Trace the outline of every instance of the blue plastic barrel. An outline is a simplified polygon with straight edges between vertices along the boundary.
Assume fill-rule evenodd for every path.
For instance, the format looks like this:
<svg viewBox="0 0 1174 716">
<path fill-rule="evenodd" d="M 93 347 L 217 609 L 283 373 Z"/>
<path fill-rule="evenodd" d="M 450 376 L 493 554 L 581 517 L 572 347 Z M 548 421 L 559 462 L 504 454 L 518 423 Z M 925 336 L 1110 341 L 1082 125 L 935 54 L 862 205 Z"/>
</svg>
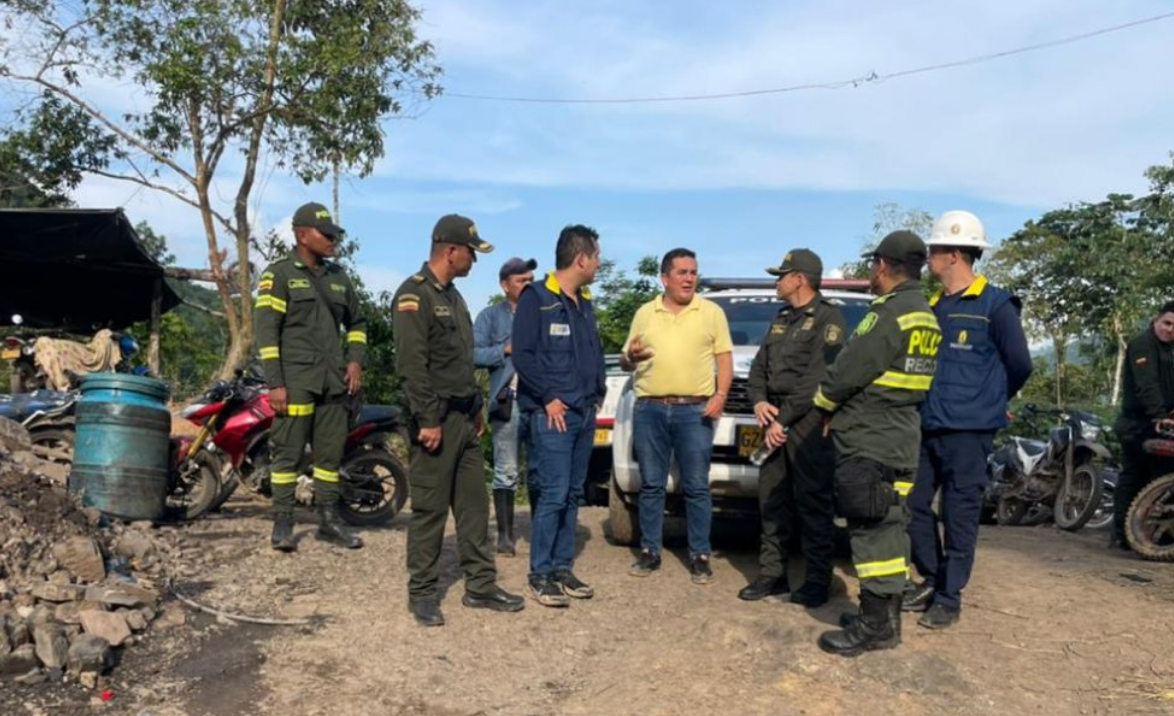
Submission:
<svg viewBox="0 0 1174 716">
<path fill-rule="evenodd" d="M 94 507 L 106 515 L 127 520 L 158 520 L 163 516 L 167 491 L 171 416 L 167 407 L 169 388 L 166 383 L 151 378 L 115 373 L 94 373 L 83 378 L 80 385 L 81 396 L 77 406 L 74 462 L 69 480 L 70 491 L 82 496 L 83 504 Z"/>
</svg>

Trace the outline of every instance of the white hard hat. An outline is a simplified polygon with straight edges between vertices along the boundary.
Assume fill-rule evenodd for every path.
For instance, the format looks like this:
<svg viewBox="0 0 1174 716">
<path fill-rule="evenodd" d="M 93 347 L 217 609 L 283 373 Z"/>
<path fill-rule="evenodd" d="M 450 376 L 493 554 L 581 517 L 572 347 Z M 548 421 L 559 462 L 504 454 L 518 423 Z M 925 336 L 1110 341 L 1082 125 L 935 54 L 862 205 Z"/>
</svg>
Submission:
<svg viewBox="0 0 1174 716">
<path fill-rule="evenodd" d="M 945 212 L 937 218 L 933 225 L 932 232 L 926 246 L 948 246 L 984 250 L 992 248 L 986 240 L 986 233 L 982 222 L 973 214 L 967 211 L 955 210 Z"/>
</svg>

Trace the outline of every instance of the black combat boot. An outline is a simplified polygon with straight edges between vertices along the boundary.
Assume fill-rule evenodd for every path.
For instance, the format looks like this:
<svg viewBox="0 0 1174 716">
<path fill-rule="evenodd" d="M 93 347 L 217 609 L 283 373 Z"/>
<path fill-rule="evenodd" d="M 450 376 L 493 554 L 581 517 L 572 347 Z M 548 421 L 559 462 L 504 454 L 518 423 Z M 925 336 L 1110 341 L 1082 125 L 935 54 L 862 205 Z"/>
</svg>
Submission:
<svg viewBox="0 0 1174 716">
<path fill-rule="evenodd" d="M 840 630 L 826 632 L 819 637 L 818 644 L 824 651 L 844 656 L 856 656 L 866 651 L 894 648 L 900 644 L 900 632 L 899 621 L 894 623 L 894 609 L 898 621 L 901 601 L 900 595 L 889 597 L 878 596 L 862 591 L 859 617 Z"/>
<path fill-rule="evenodd" d="M 495 489 L 493 493 L 497 527 L 497 536 L 496 553 L 501 556 L 508 557 L 516 557 L 516 549 L 513 539 L 514 505 L 514 491 L 506 489 Z"/>
<path fill-rule="evenodd" d="M 272 533 L 271 534 L 271 547 L 275 550 L 283 552 L 292 552 L 296 551 L 297 547 L 293 537 L 293 518 L 291 514 L 278 514 L 274 516 Z"/>
<path fill-rule="evenodd" d="M 349 549 L 357 549 L 363 547 L 363 541 L 350 528 L 343 524 L 339 515 L 337 502 L 320 503 L 317 508 L 319 520 L 317 535 L 319 539 L 334 543 Z"/>
</svg>

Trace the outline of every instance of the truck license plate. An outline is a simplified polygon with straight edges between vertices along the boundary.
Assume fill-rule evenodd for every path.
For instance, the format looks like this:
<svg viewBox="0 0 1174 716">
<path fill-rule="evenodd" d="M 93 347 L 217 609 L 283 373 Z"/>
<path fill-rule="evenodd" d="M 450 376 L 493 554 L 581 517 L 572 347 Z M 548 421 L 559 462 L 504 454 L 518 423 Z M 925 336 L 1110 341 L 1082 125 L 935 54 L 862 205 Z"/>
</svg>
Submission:
<svg viewBox="0 0 1174 716">
<path fill-rule="evenodd" d="M 758 426 L 750 425 L 739 425 L 736 429 L 736 436 L 739 456 L 749 458 L 762 443 L 763 439 L 763 432 Z"/>
<path fill-rule="evenodd" d="M 0 355 L 0 359 L 5 360 L 14 360 L 20 357 L 20 349 L 4 349 Z"/>
<path fill-rule="evenodd" d="M 610 445 L 612 438 L 612 432 L 610 428 L 596 428 L 594 434 L 594 445 L 599 446 Z"/>
</svg>

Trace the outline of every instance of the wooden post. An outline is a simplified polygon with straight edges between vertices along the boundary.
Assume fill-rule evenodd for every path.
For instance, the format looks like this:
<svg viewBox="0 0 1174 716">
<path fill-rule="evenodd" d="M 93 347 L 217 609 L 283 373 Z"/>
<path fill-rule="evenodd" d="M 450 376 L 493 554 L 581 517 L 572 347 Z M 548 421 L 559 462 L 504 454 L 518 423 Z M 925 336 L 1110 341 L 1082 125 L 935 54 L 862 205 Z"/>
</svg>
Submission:
<svg viewBox="0 0 1174 716">
<path fill-rule="evenodd" d="M 150 328 L 150 334 L 147 359 L 151 375 L 157 378 L 161 375 L 160 340 L 161 334 L 161 321 L 163 293 L 163 280 L 161 276 L 154 281 L 151 307 Z"/>
</svg>

